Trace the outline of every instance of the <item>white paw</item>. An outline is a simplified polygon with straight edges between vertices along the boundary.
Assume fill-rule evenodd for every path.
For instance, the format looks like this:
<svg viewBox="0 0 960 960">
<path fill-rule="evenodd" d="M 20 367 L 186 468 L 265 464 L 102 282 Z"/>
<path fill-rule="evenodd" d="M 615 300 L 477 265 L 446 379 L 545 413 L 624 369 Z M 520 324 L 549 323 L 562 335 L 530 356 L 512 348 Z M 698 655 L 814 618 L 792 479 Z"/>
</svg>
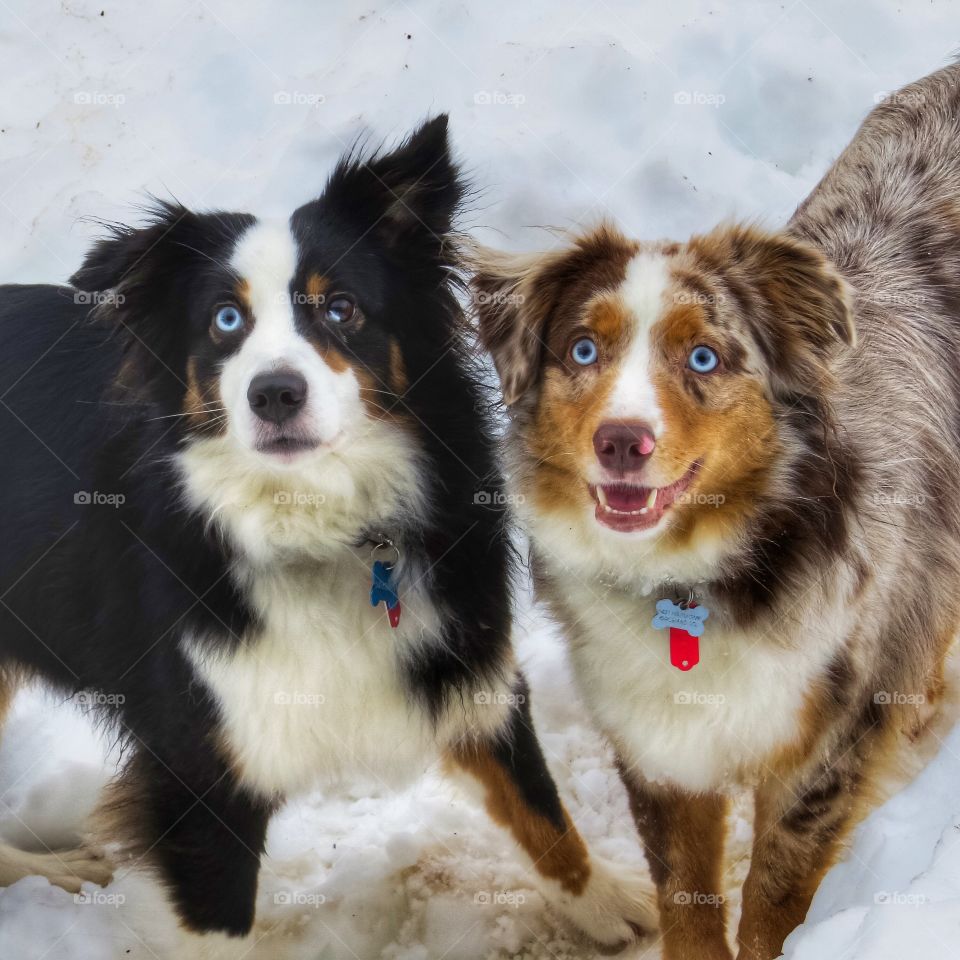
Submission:
<svg viewBox="0 0 960 960">
<path fill-rule="evenodd" d="M 655 933 L 658 925 L 658 911 L 655 891 L 652 882 L 641 871 L 591 856 L 591 874 L 585 889 L 578 896 L 563 890 L 557 882 L 549 881 L 543 887 L 552 907 L 590 939 L 607 948 L 623 948 L 640 937 Z"/>
</svg>

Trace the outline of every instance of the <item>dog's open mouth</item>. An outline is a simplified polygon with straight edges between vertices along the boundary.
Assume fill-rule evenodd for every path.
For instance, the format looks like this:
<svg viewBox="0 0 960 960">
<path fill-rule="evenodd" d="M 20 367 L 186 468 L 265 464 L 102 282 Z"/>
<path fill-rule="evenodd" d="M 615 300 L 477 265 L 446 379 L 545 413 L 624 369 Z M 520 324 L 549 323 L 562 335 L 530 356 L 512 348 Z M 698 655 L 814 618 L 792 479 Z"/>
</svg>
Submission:
<svg viewBox="0 0 960 960">
<path fill-rule="evenodd" d="M 589 485 L 590 494 L 596 502 L 595 517 L 600 524 L 620 532 L 634 532 L 651 529 L 657 525 L 667 511 L 686 491 L 698 472 L 700 464 L 696 461 L 681 478 L 668 486 L 660 487 L 650 487 L 625 483 Z"/>
</svg>

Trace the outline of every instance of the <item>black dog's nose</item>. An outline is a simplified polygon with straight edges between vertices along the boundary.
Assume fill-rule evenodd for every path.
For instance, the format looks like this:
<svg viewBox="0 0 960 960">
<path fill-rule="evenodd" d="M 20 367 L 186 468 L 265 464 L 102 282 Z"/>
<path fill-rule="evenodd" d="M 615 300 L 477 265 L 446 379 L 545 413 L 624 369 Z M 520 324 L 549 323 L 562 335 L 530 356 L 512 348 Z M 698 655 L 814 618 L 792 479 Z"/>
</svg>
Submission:
<svg viewBox="0 0 960 960">
<path fill-rule="evenodd" d="M 252 411 L 261 419 L 278 425 L 294 417 L 304 406 L 307 396 L 307 381 L 299 374 L 292 371 L 277 371 L 256 376 L 250 383 L 247 393 L 248 402 Z"/>
</svg>

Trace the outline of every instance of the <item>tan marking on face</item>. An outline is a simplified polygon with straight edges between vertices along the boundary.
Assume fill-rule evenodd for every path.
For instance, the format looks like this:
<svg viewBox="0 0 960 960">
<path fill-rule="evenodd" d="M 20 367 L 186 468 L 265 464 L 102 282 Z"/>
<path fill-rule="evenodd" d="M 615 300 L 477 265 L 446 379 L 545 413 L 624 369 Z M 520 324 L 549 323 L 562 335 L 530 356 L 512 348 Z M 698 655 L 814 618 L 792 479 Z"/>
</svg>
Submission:
<svg viewBox="0 0 960 960">
<path fill-rule="evenodd" d="M 329 287 L 330 281 L 325 277 L 317 273 L 312 273 L 308 275 L 305 284 L 305 291 L 310 303 L 318 305 L 323 303 L 326 292 Z"/>
<path fill-rule="evenodd" d="M 593 435 L 605 416 L 616 380 L 617 362 L 624 353 L 634 322 L 616 293 L 603 293 L 588 303 L 581 316 L 573 316 L 553 327 L 547 347 L 552 360 L 545 370 L 533 428 L 528 435 L 531 459 L 537 463 L 533 495 L 536 506 L 543 511 L 565 511 L 580 509 L 590 498 L 580 477 L 593 456 Z M 594 338 L 600 357 L 595 367 L 579 368 L 570 357 L 571 344 L 586 334 Z"/>
<path fill-rule="evenodd" d="M 226 429 L 226 421 L 216 382 L 202 379 L 198 372 L 196 358 L 190 357 L 187 363 L 186 377 L 187 387 L 183 402 L 183 412 L 187 415 L 186 420 L 192 430 L 210 436 L 224 433 Z"/>
<path fill-rule="evenodd" d="M 390 375 L 391 387 L 397 395 L 401 395 L 405 393 L 409 385 L 409 381 L 404 360 L 400 346 L 396 339 L 391 339 L 390 346 Z"/>
<path fill-rule="evenodd" d="M 384 419 L 390 412 L 390 398 L 385 395 L 385 386 L 375 378 L 371 372 L 358 364 L 353 371 L 360 388 L 360 398 L 369 416 L 375 419 Z"/>
<path fill-rule="evenodd" d="M 621 347 L 628 336 L 633 324 L 623 304 L 618 296 L 610 294 L 598 298 L 588 305 L 586 312 L 588 327 L 596 336 L 598 340 L 609 352 L 614 353 Z"/>
<path fill-rule="evenodd" d="M 722 537 L 734 534 L 753 510 L 768 481 L 769 473 L 780 451 L 773 412 L 761 382 L 722 368 L 716 373 L 699 376 L 686 370 L 687 357 L 692 347 L 706 343 L 724 357 L 724 345 L 717 342 L 717 333 L 709 328 L 703 308 L 689 303 L 673 307 L 650 332 L 662 359 L 653 380 L 665 425 L 648 468 L 660 487 L 681 478 L 697 460 L 702 465 L 683 502 L 671 506 L 672 521 L 664 536 L 672 547 L 689 547 L 696 536 Z M 704 401 L 698 401 L 692 391 L 699 391 Z"/>
<path fill-rule="evenodd" d="M 343 353 L 334 346 L 327 344 L 315 345 L 315 349 L 324 362 L 336 373 L 343 373 L 352 368 L 356 374 L 358 372 Z"/>
<path fill-rule="evenodd" d="M 252 303 L 250 282 L 245 278 L 240 278 L 235 285 L 234 294 L 234 298 L 236 305 L 240 308 L 244 315 L 248 325 L 252 325 L 254 318 L 254 313 Z"/>
<path fill-rule="evenodd" d="M 377 378 L 366 368 L 357 366 L 353 368 L 360 385 L 360 397 L 366 409 L 368 415 L 375 419 L 402 422 L 411 420 L 409 412 L 402 402 L 391 384 L 385 383 Z"/>
<path fill-rule="evenodd" d="M 533 861 L 536 870 L 544 877 L 558 882 L 563 889 L 575 895 L 583 894 L 591 873 L 587 847 L 564 809 L 565 830 L 561 832 L 545 817 L 526 803 L 517 786 L 500 763 L 483 747 L 465 746 L 458 749 L 450 759 L 477 779 L 486 788 L 486 807 L 491 818 L 500 825 L 510 830 L 515 840 Z"/>
</svg>

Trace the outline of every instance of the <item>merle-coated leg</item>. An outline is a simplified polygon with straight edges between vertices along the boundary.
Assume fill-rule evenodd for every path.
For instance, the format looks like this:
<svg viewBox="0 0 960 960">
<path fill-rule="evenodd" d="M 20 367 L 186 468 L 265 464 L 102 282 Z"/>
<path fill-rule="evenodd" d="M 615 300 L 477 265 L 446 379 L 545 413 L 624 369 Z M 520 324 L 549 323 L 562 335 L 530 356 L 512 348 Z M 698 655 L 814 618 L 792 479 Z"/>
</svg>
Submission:
<svg viewBox="0 0 960 960">
<path fill-rule="evenodd" d="M 483 787 L 487 809 L 494 821 L 508 829 L 539 875 L 540 884 L 552 905 L 592 939 L 607 946 L 624 945 L 638 935 L 655 930 L 656 912 L 650 885 L 643 876 L 592 856 L 565 809 L 545 761 L 533 727 L 526 685 L 520 680 L 516 705 L 512 707 L 506 726 L 494 741 L 465 740 L 450 749 L 451 760 Z"/>
<path fill-rule="evenodd" d="M 726 941 L 726 913 L 722 882 L 722 862 L 727 801 L 719 794 L 700 794 L 648 782 L 631 772 L 621 763 L 620 772 L 628 793 L 632 813 L 643 842 L 652 876 L 657 885 L 663 957 L 667 960 L 731 960 L 732 954 Z"/>
<path fill-rule="evenodd" d="M 862 799 L 870 784 L 869 760 L 881 739 L 890 732 L 884 729 L 875 709 L 867 709 L 858 722 L 851 725 L 827 759 L 786 778 L 771 778 L 759 785 L 755 792 L 754 840 L 750 868 L 743 889 L 743 908 L 738 932 L 739 960 L 771 960 L 781 954 L 784 938 L 804 920 L 813 896 L 824 874 L 834 861 L 842 841 L 863 808 Z"/>
</svg>

